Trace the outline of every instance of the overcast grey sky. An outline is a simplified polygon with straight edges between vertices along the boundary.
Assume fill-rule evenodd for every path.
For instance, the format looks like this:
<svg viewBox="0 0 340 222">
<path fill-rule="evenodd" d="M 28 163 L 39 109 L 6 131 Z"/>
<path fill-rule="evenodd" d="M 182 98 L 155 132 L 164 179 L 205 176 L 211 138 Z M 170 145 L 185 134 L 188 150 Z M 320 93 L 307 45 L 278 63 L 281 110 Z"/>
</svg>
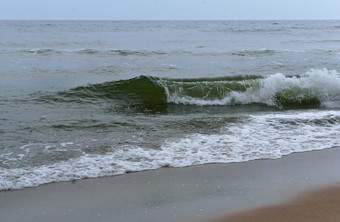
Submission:
<svg viewBox="0 0 340 222">
<path fill-rule="evenodd" d="M 50 20 L 54 19 L 73 20 L 83 19 L 88 20 L 211 20 L 225 20 L 282 19 L 340 19 L 340 0 L 0 0 L 0 19 L 37 19 Z"/>
</svg>

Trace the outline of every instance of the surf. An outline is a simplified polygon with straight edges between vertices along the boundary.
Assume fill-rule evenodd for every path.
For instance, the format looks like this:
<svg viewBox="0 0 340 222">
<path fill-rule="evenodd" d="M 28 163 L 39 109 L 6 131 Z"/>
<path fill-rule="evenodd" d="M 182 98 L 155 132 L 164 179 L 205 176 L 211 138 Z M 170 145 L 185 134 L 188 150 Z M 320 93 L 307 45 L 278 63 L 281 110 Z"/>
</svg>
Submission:
<svg viewBox="0 0 340 222">
<path fill-rule="evenodd" d="M 246 75 L 230 76 L 215 78 L 187 78 L 179 79 L 163 78 L 143 75 L 131 79 L 107 82 L 76 87 L 67 91 L 59 92 L 57 95 L 65 100 L 77 101 L 102 100 L 108 100 L 115 101 L 116 104 L 123 104 L 136 105 L 141 104 L 158 106 L 170 104 L 181 105 L 214 106 L 261 105 L 282 109 L 297 108 L 309 108 L 325 106 L 339 107 L 340 103 L 340 74 L 333 70 L 322 69 L 324 70 L 312 70 L 301 75 L 286 75 L 278 73 L 267 76 L 253 75 Z"/>
</svg>

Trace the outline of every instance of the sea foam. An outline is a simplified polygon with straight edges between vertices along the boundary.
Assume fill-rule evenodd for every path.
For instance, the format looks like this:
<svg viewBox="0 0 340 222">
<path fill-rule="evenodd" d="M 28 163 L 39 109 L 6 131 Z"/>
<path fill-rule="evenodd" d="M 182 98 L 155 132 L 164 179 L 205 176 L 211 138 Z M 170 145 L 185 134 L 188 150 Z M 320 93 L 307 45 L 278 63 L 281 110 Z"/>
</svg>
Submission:
<svg viewBox="0 0 340 222">
<path fill-rule="evenodd" d="M 340 106 L 340 75 L 336 71 L 324 69 L 320 70 L 314 69 L 300 76 L 287 76 L 281 73 L 273 74 L 263 78 L 264 79 L 254 79 L 238 81 L 237 83 L 245 86 L 245 90 L 228 90 L 228 88 L 221 90 L 222 92 L 219 97 L 213 98 L 209 97 L 209 91 L 205 90 L 205 95 L 201 96 L 193 96 L 188 94 L 188 90 L 182 85 L 178 84 L 175 89 L 171 89 L 168 85 L 162 84 L 166 89 L 168 102 L 172 102 L 178 104 L 188 104 L 204 106 L 205 105 L 242 105 L 258 103 L 259 104 L 265 104 L 269 106 L 277 106 L 281 108 L 288 104 L 299 106 L 300 105 L 315 105 L 312 103 L 315 103 L 326 106 L 332 104 L 332 106 Z M 214 82 L 210 81 L 206 85 L 211 85 L 216 84 L 225 85 L 228 83 L 219 81 Z M 202 88 L 203 86 L 198 86 Z"/>
<path fill-rule="evenodd" d="M 204 134 L 198 133 L 186 135 L 180 138 L 167 139 L 159 148 L 149 147 L 140 147 L 136 145 L 126 145 L 119 147 L 115 147 L 114 151 L 103 154 L 85 154 L 80 157 L 47 165 L 9 169 L 0 169 L 0 190 L 16 189 L 54 182 L 63 181 L 69 181 L 77 179 L 117 175 L 123 174 L 127 172 L 148 170 L 163 167 L 181 167 L 212 163 L 220 163 L 241 162 L 259 159 L 275 159 L 294 152 L 300 152 L 330 148 L 340 145 L 340 111 L 310 111 L 302 112 L 294 110 L 274 113 L 250 115 L 240 123 L 229 123 L 220 129 L 220 133 L 210 134 Z"/>
</svg>

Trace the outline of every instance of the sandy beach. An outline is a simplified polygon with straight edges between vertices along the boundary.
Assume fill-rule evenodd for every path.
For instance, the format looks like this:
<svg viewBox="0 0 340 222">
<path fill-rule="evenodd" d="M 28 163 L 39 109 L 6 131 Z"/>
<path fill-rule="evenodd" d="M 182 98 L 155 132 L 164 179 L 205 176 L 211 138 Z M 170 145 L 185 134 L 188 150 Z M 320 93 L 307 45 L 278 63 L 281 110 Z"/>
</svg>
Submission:
<svg viewBox="0 0 340 222">
<path fill-rule="evenodd" d="M 296 199 L 280 205 L 270 206 L 226 216 L 227 217 L 222 217 L 210 222 L 240 222 L 244 221 L 251 222 L 262 222 L 266 221 L 275 222 L 299 222 L 303 221 L 314 222 L 331 222 L 340 221 L 340 186 L 327 188 L 315 191 L 305 192 L 305 194 Z"/>
<path fill-rule="evenodd" d="M 325 150 L 291 154 L 280 159 L 270 160 L 259 160 L 240 163 L 220 164 L 214 164 L 182 168 L 166 168 L 129 174 L 118 176 L 59 183 L 54 183 L 20 190 L 4 191 L 0 192 L 0 208 L 1 222 L 11 222 L 74 221 L 106 221 L 125 222 L 160 221 L 164 222 L 179 221 L 183 222 L 206 221 L 232 214 L 230 221 L 244 221 L 243 216 L 252 215 L 259 215 L 263 212 L 267 212 L 275 218 L 279 217 L 282 208 L 292 209 L 296 214 L 296 209 L 306 209 L 307 216 L 309 209 L 323 209 L 323 202 L 327 202 L 326 211 L 330 203 L 334 208 L 339 207 L 339 189 L 322 191 L 310 197 L 300 199 L 287 205 L 278 205 L 285 203 L 308 191 L 339 185 L 340 179 L 339 169 L 340 165 L 340 148 L 333 148 Z M 242 213 L 242 218 L 233 213 L 256 209 L 249 213 Z M 328 195 L 337 199 L 322 199 Z M 311 210 L 319 215 L 319 211 Z M 267 221 L 261 219 L 253 221 Z M 322 202 L 317 198 L 321 196 Z M 286 221 L 294 221 L 292 218 Z M 304 221 L 299 219 L 295 221 Z M 335 221 L 331 219 L 327 221 Z"/>
</svg>

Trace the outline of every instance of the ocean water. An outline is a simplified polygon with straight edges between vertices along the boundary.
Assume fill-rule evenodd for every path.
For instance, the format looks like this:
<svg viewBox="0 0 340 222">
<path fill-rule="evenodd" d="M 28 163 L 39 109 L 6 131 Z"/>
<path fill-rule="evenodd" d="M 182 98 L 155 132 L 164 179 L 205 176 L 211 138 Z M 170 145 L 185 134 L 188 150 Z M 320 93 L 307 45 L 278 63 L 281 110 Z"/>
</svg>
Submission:
<svg viewBox="0 0 340 222">
<path fill-rule="evenodd" d="M 180 167 L 212 163 L 242 162 L 259 159 L 275 159 L 291 153 L 332 148 L 340 145 L 340 21 L 0 21 L 0 190 L 17 189 L 53 182 L 124 174 L 130 172 L 169 167 Z"/>
</svg>

